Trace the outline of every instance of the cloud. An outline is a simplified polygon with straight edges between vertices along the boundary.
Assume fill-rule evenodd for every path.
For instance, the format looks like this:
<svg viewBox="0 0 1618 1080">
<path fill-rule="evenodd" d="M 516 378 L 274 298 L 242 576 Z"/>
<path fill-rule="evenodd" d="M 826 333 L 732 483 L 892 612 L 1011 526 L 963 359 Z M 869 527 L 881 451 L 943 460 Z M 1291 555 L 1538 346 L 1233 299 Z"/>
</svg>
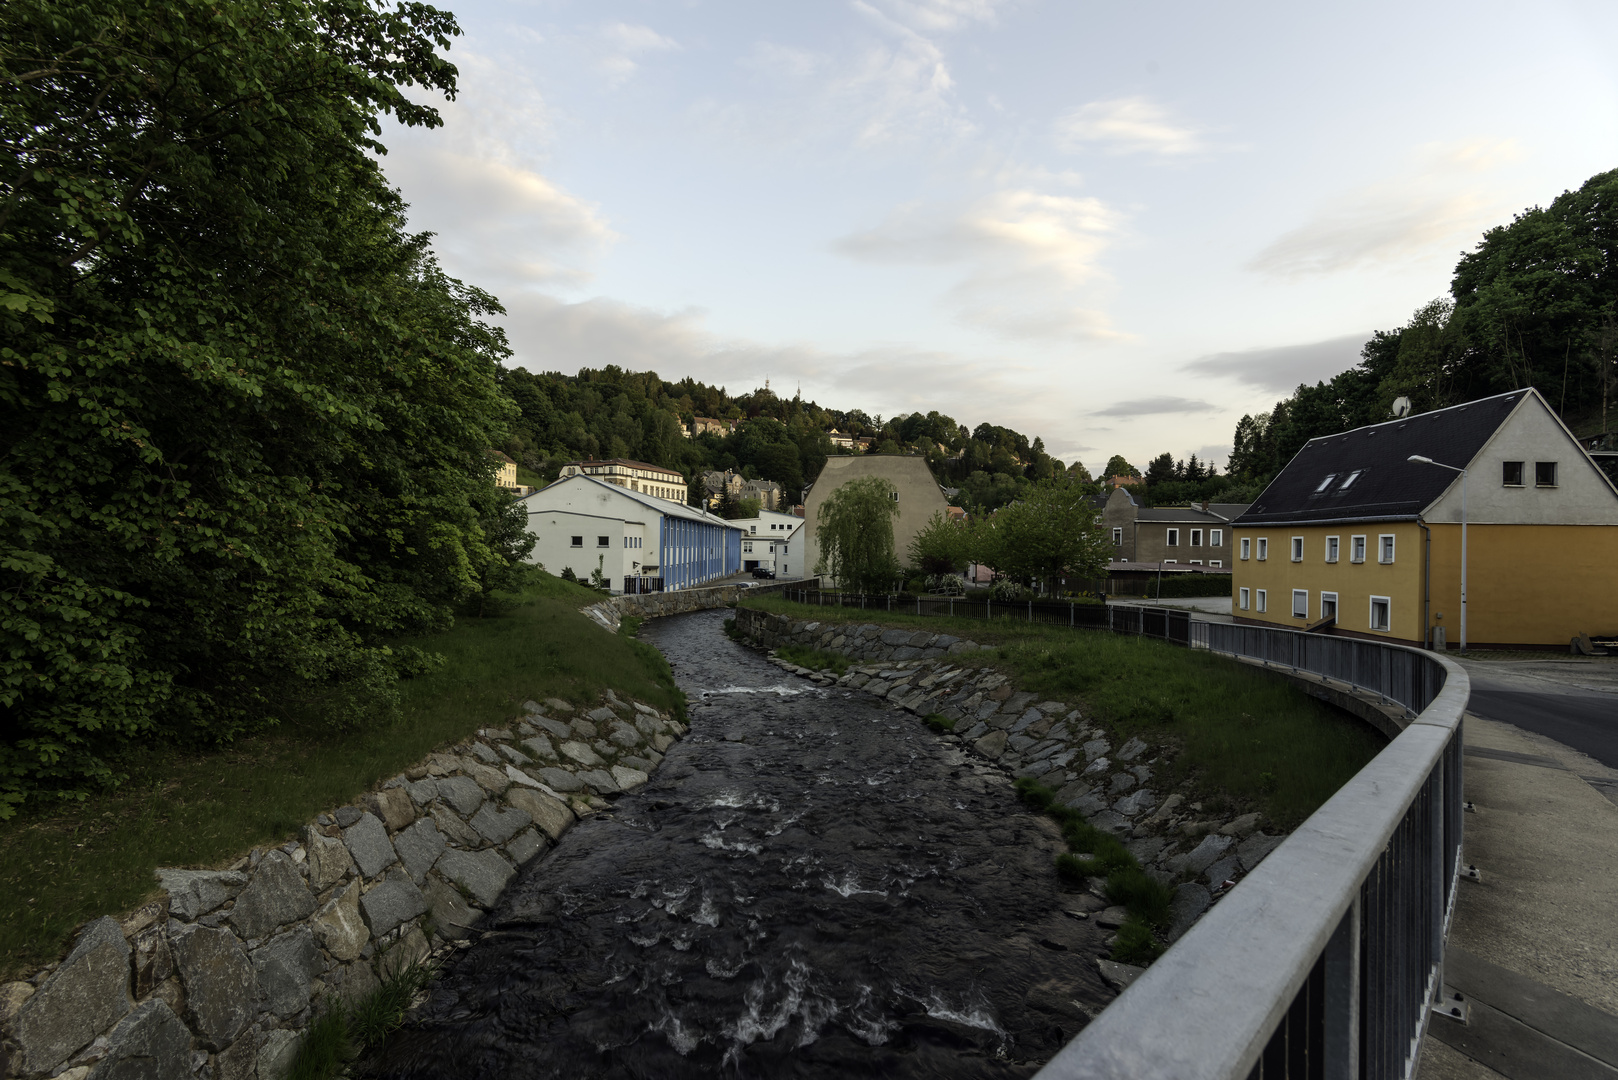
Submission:
<svg viewBox="0 0 1618 1080">
<path fill-rule="evenodd" d="M 1412 165 L 1394 177 L 1340 193 L 1322 203 L 1308 221 L 1276 238 L 1249 260 L 1245 268 L 1273 276 L 1292 277 L 1331 273 L 1379 263 L 1402 263 L 1435 255 L 1476 236 L 1505 213 L 1506 201 L 1499 193 L 1477 182 L 1479 176 L 1521 156 L 1517 145 L 1509 140 L 1476 140 L 1464 143 L 1431 146 L 1421 149 Z"/>
<path fill-rule="evenodd" d="M 1008 6 L 1007 0 L 875 0 L 876 4 L 895 20 L 917 29 L 939 32 L 949 32 L 977 23 L 994 24 L 999 9 Z"/>
<path fill-rule="evenodd" d="M 862 0 L 854 0 L 853 8 L 886 34 L 888 41 L 868 45 L 830 81 L 826 95 L 827 103 L 840 114 L 858 118 L 857 143 L 868 144 L 905 141 L 924 131 L 960 138 L 972 134 L 977 129 L 953 98 L 954 82 L 942 48 L 935 42 Z"/>
<path fill-rule="evenodd" d="M 680 44 L 646 26 L 619 21 L 607 24 L 601 28 L 599 35 L 607 50 L 597 61 L 597 67 L 607 75 L 609 85 L 615 88 L 627 82 L 639 68 L 639 58 L 651 53 L 680 50 Z"/>
<path fill-rule="evenodd" d="M 1115 403 L 1089 415 L 1102 416 L 1136 417 L 1151 415 L 1183 415 L 1220 412 L 1221 407 L 1203 401 L 1170 396 L 1160 396 Z"/>
<path fill-rule="evenodd" d="M 1217 353 L 1201 357 L 1184 365 L 1180 370 L 1196 374 L 1228 377 L 1261 389 L 1279 392 L 1290 392 L 1300 384 L 1328 380 L 1358 363 L 1360 350 L 1372 334 L 1366 333 L 1346 335 L 1309 343 Z"/>
<path fill-rule="evenodd" d="M 945 301 L 963 322 L 1012 338 L 1119 338 L 1105 314 L 1093 306 L 1095 289 L 1106 277 L 1099 258 L 1121 226 L 1121 215 L 1098 199 L 1014 189 L 1001 191 L 969 206 L 949 208 L 910 206 L 899 209 L 878 227 L 837 240 L 833 249 L 863 262 L 935 265 L 966 263 L 967 275 L 946 294 Z"/>
<path fill-rule="evenodd" d="M 1108 99 L 1079 106 L 1058 117 L 1054 123 L 1054 137 L 1059 148 L 1068 152 L 1077 152 L 1093 145 L 1113 154 L 1151 154 L 1166 157 L 1190 155 L 1204 151 L 1207 147 L 1193 129 L 1174 123 L 1164 108 L 1146 98 L 1137 96 Z"/>
</svg>

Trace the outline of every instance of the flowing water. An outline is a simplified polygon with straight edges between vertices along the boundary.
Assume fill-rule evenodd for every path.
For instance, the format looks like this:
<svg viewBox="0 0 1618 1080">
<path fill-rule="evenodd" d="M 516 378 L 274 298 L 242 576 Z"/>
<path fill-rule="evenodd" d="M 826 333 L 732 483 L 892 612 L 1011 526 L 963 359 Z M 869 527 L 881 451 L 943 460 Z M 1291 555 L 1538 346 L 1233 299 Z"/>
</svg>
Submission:
<svg viewBox="0 0 1618 1080">
<path fill-rule="evenodd" d="M 977 765 L 910 715 L 856 691 L 827 688 L 790 676 L 723 636 L 721 610 L 650 621 L 640 633 L 667 656 L 691 702 L 689 736 L 674 745 L 650 784 L 575 827 L 549 855 L 527 867 L 484 923 L 485 935 L 453 961 L 375 1064 L 389 1078 L 1031 1076 L 1111 996 L 1095 975 L 1102 931 L 1067 914 L 1052 858 L 1061 849 L 1049 822 L 1021 807 L 1002 773 Z"/>
</svg>

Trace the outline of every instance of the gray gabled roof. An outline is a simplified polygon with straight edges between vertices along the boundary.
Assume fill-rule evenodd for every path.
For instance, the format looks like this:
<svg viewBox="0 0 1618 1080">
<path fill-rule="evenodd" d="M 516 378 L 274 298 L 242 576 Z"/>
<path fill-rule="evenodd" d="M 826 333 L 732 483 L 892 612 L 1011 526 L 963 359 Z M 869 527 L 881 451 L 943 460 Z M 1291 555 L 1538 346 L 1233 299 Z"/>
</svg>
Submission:
<svg viewBox="0 0 1618 1080">
<path fill-rule="evenodd" d="M 730 521 L 694 507 L 658 498 L 598 479 L 587 474 L 580 473 L 573 476 L 560 479 L 523 497 L 519 502 L 525 502 L 543 493 L 574 482 L 584 482 L 596 484 L 633 501 L 657 513 L 705 524 L 736 528 Z"/>
</svg>

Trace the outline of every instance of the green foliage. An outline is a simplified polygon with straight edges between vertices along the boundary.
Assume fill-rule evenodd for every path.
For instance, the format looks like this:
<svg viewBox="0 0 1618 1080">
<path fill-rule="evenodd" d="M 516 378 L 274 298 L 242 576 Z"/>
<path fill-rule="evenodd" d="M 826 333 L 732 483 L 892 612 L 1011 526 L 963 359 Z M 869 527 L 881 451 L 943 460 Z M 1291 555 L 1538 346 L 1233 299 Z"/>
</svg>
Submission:
<svg viewBox="0 0 1618 1080">
<path fill-rule="evenodd" d="M 968 550 L 971 531 L 966 523 L 951 520 L 942 512 L 936 512 L 916 535 L 908 549 L 909 563 L 927 575 L 941 575 L 961 572 L 970 560 Z"/>
<path fill-rule="evenodd" d="M 1149 964 L 1165 952 L 1165 946 L 1159 942 L 1151 926 L 1132 914 L 1119 929 L 1112 950 L 1112 959 L 1117 962 L 1142 966 Z"/>
<path fill-rule="evenodd" d="M 347 1014 L 340 1006 L 326 1011 L 317 1016 L 306 1031 L 286 1074 L 286 1080 L 329 1080 L 340 1075 L 345 1064 L 357 1056 L 357 1050 L 350 1039 Z"/>
<path fill-rule="evenodd" d="M 0 10 L 0 186 L 0 324 L 0 699 L 8 718 L 0 742 L 0 817 L 33 791 L 79 794 L 86 783 L 115 783 L 123 749 L 152 739 L 220 743 L 317 703 L 343 725 L 387 715 L 396 697 L 385 637 L 445 628 L 455 605 L 495 587 L 518 554 L 495 494 L 487 449 L 503 440 L 508 411 L 495 380 L 505 338 L 485 320 L 501 312 L 493 298 L 442 274 L 377 167 L 379 114 L 430 127 L 439 117 L 401 89 L 453 94 L 456 70 L 438 55 L 458 30 L 452 17 L 421 3 L 383 9 L 355 0 L 317 0 L 286 7 L 222 0 L 15 0 Z"/>
<path fill-rule="evenodd" d="M 994 567 L 998 573 L 1022 579 L 1040 578 L 1051 585 L 1065 572 L 1081 578 L 1095 578 L 1104 572 L 1112 550 L 1099 523 L 1089 489 L 1062 479 L 1050 479 L 1031 484 L 1020 500 L 977 522 L 970 535 L 973 559 Z"/>
<path fill-rule="evenodd" d="M 851 664 L 848 656 L 836 652 L 820 650 L 798 645 L 788 644 L 777 650 L 777 655 L 790 663 L 813 670 L 826 671 L 839 678 L 846 673 Z"/>
<path fill-rule="evenodd" d="M 815 528 L 821 555 L 813 573 L 833 577 L 841 588 L 859 592 L 886 592 L 900 573 L 894 552 L 893 519 L 900 513 L 894 490 L 888 482 L 876 476 L 865 476 L 843 483 L 821 504 Z"/>
<path fill-rule="evenodd" d="M 1232 574 L 1164 574 L 1160 584 L 1156 576 L 1148 581 L 1146 594 L 1148 598 L 1172 598 L 1227 597 L 1231 595 Z"/>
<path fill-rule="evenodd" d="M 924 716 L 924 722 L 936 732 L 945 733 L 953 731 L 956 725 L 955 721 L 940 714 L 935 713 Z"/>
</svg>

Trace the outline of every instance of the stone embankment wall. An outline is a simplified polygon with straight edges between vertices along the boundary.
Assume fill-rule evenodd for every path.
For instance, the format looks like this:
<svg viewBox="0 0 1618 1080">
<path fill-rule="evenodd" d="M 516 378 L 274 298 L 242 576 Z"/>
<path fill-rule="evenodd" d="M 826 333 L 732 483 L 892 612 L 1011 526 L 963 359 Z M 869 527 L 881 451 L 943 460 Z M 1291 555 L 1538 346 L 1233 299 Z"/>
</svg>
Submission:
<svg viewBox="0 0 1618 1080">
<path fill-rule="evenodd" d="M 9 1077 L 79 1080 L 281 1080 L 297 1049 L 300 1032 L 327 1007 L 360 999 L 394 971 L 452 950 L 496 902 L 519 868 L 540 856 L 580 818 L 607 806 L 603 797 L 642 786 L 684 726 L 645 703 L 621 700 L 609 691 L 601 707 L 580 715 L 567 701 L 525 702 L 524 714 L 506 728 L 489 730 L 396 776 L 354 804 L 323 814 L 283 847 L 254 851 L 226 869 L 159 869 L 162 896 L 121 919 L 100 918 L 81 931 L 68 957 L 27 979 L 0 986 L 0 1072 Z"/>
<path fill-rule="evenodd" d="M 817 579 L 795 581 L 761 585 L 739 583 L 684 590 L 614 596 L 582 609 L 584 613 L 598 624 L 613 632 L 618 632 L 621 618 L 625 616 L 653 617 L 680 614 L 734 605 L 742 596 L 758 595 L 792 586 L 801 588 Z"/>
<path fill-rule="evenodd" d="M 990 647 L 948 635 L 862 624 L 838 624 L 801 620 L 743 607 L 736 610 L 737 629 L 767 650 L 793 645 L 840 653 L 863 662 L 838 679 L 775 659 L 783 667 L 823 685 L 844 686 L 877 695 L 918 716 L 939 715 L 955 723 L 954 731 L 941 737 L 953 740 L 1017 778 L 1027 777 L 1057 792 L 1057 801 L 1081 812 L 1091 824 L 1119 836 L 1147 872 L 1175 888 L 1174 923 L 1167 936 L 1174 941 L 1212 904 L 1284 839 L 1285 833 L 1263 830 L 1261 815 L 1249 813 L 1228 820 L 1203 811 L 1203 805 L 1161 787 L 1168 760 L 1163 750 L 1134 737 L 1120 744 L 1076 707 L 1017 690 L 1010 678 L 984 663 Z"/>
</svg>

